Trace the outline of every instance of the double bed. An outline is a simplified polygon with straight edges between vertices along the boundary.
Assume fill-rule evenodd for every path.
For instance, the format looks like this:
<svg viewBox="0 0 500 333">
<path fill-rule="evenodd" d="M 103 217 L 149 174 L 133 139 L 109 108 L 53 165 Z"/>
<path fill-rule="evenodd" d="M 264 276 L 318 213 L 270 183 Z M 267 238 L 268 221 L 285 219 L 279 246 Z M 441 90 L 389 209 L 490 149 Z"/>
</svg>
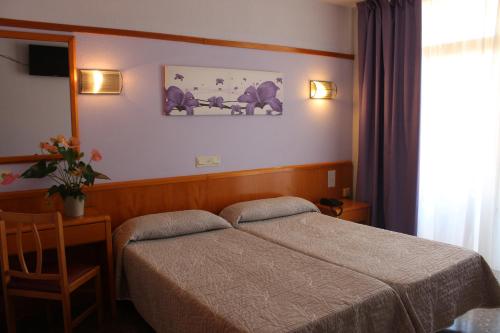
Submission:
<svg viewBox="0 0 500 333">
<path fill-rule="evenodd" d="M 140 314 L 157 332 L 402 332 L 414 332 L 414 328 L 397 293 L 386 284 L 368 276 L 286 248 L 233 228 L 228 222 L 217 216 L 203 211 L 184 211 L 150 215 L 132 219 L 121 225 L 114 233 L 114 248 L 116 256 L 118 298 L 131 300 Z"/>
<path fill-rule="evenodd" d="M 316 206 L 306 200 L 294 197 L 279 197 L 238 203 L 225 208 L 220 215 L 240 230 L 315 258 L 374 278 L 387 284 L 398 293 L 416 332 L 434 332 L 450 326 L 454 319 L 469 310 L 478 307 L 500 307 L 500 288 L 498 282 L 487 264 L 479 254 L 462 248 L 437 242 L 357 224 L 320 214 Z"/>
</svg>

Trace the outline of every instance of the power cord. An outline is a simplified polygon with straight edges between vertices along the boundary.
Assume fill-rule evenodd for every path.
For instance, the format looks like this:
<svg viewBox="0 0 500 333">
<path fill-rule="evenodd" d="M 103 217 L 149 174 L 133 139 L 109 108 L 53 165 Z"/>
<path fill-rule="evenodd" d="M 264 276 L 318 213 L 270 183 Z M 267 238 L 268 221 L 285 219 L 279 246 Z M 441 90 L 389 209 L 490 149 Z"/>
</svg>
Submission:
<svg viewBox="0 0 500 333">
<path fill-rule="evenodd" d="M 16 63 L 24 66 L 28 66 L 29 65 L 18 60 L 8 56 L 1 54 L 0 53 L 0 57 Z"/>
</svg>

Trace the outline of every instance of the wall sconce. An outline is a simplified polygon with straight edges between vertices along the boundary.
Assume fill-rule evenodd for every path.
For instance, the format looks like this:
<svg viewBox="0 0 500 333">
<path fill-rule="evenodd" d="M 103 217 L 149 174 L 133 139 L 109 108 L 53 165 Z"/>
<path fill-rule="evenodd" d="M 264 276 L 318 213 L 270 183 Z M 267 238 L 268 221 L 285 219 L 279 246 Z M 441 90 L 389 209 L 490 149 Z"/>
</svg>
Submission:
<svg viewBox="0 0 500 333">
<path fill-rule="evenodd" d="M 337 95 L 337 87 L 333 82 L 329 81 L 325 81 L 311 80 L 310 83 L 310 98 L 313 99 L 331 99 Z"/>
<path fill-rule="evenodd" d="M 114 70 L 94 70 L 81 69 L 79 72 L 79 94 L 120 94 L 122 90 L 122 75 L 120 71 Z"/>
</svg>

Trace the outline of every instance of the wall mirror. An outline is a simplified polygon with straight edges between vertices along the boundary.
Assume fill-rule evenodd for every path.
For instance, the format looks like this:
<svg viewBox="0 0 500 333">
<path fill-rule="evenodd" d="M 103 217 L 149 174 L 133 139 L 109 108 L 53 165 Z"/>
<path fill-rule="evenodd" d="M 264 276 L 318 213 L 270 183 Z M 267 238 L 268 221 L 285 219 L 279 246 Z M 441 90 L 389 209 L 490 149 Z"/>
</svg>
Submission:
<svg viewBox="0 0 500 333">
<path fill-rule="evenodd" d="M 13 163 L 30 162 L 49 157 L 43 154 L 38 147 L 39 143 L 53 136 L 62 134 L 68 137 L 79 137 L 76 101 L 75 49 L 73 36 L 1 30 L 0 31 L 0 163 Z"/>
</svg>

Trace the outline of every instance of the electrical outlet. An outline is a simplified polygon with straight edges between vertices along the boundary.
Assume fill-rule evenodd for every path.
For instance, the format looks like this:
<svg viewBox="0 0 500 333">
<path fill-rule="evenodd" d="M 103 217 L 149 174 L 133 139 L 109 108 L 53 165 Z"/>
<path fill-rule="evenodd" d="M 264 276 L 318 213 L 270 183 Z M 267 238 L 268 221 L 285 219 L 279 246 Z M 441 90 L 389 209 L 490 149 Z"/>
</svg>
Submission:
<svg viewBox="0 0 500 333">
<path fill-rule="evenodd" d="M 196 167 L 209 167 L 220 166 L 221 162 L 221 157 L 216 155 L 209 155 L 207 156 L 201 155 L 196 157 L 196 161 L 195 163 Z"/>
<path fill-rule="evenodd" d="M 329 170 L 328 173 L 328 187 L 331 188 L 335 187 L 336 179 L 336 170 Z"/>
</svg>

